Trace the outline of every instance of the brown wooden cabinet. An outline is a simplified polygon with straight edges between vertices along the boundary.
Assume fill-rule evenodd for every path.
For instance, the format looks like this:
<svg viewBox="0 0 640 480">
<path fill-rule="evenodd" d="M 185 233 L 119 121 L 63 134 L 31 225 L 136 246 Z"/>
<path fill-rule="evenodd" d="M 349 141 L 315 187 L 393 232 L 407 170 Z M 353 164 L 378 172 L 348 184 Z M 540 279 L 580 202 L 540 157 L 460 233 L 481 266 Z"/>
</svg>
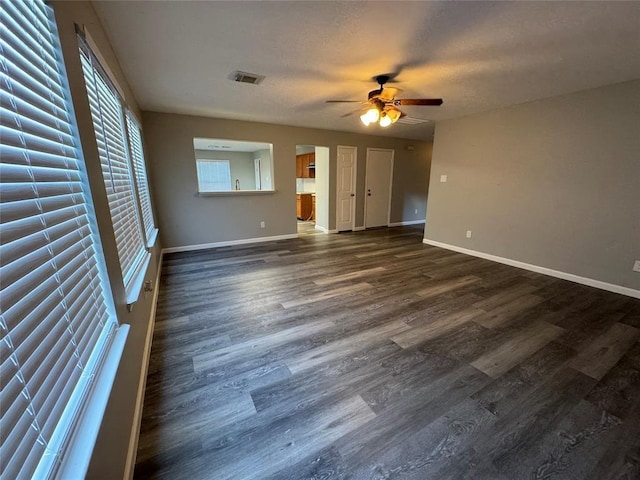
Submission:
<svg viewBox="0 0 640 480">
<path fill-rule="evenodd" d="M 309 153 L 305 154 L 301 154 L 296 156 L 296 178 L 315 178 L 315 153 Z"/>
<path fill-rule="evenodd" d="M 297 218 L 301 220 L 309 220 L 313 219 L 313 200 L 311 194 L 296 194 L 297 204 Z"/>
<path fill-rule="evenodd" d="M 297 154 L 296 159 L 296 178 L 303 178 L 303 165 L 302 167 L 303 162 L 301 157 L 303 156 Z"/>
</svg>

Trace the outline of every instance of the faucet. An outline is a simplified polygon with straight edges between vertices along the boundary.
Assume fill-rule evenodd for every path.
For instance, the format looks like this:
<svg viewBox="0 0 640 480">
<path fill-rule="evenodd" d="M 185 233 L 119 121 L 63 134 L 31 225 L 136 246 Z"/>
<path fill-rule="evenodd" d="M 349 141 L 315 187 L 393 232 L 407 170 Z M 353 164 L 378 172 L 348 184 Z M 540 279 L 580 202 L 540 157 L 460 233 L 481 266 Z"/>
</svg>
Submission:
<svg viewBox="0 0 640 480">
<path fill-rule="evenodd" d="M 240 184 L 239 179 L 236 179 L 235 182 L 235 190 L 239 190 L 240 188 Z"/>
</svg>

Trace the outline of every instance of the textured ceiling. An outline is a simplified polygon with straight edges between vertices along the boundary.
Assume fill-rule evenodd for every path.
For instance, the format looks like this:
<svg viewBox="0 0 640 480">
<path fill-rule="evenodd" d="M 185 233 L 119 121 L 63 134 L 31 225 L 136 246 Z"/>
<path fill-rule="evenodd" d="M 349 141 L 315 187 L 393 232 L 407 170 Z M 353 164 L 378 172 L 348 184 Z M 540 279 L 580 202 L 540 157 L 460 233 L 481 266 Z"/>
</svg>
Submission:
<svg viewBox="0 0 640 480">
<path fill-rule="evenodd" d="M 142 109 L 375 134 L 427 140 L 432 138 L 434 122 L 543 98 L 640 78 L 640 2 L 387 2 L 275 1 L 187 2 L 167 1 L 113 2 L 93 2 Z M 382 73 L 395 73 L 394 86 L 403 90 L 398 98 L 443 97 L 443 107 L 401 107 L 409 116 L 433 121 L 422 125 L 396 125 L 386 128 L 361 126 L 357 115 L 340 118 L 358 105 L 324 103 L 329 99 L 363 99 L 376 85 L 371 78 Z M 229 76 L 235 69 L 267 76 L 259 86 L 231 82 Z"/>
</svg>

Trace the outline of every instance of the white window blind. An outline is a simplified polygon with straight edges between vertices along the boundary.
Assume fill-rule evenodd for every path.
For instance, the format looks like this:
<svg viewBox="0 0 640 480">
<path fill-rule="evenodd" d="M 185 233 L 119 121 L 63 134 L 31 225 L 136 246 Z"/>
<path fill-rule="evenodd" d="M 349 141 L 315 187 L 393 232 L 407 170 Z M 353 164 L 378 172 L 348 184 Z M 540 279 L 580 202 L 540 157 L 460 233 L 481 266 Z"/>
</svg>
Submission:
<svg viewBox="0 0 640 480">
<path fill-rule="evenodd" d="M 2 32 L 0 39 L 0 82 L 1 86 L 0 163 L 0 387 L 0 468 L 3 478 L 48 478 L 61 463 L 71 438 L 80 426 L 83 409 L 95 393 L 94 382 L 112 342 L 117 327 L 89 196 L 76 140 L 58 41 L 51 9 L 41 1 L 0 1 Z"/>
<path fill-rule="evenodd" d="M 230 163 L 228 160 L 197 160 L 197 170 L 199 189 L 200 192 L 228 191 L 232 190 L 231 184 Z"/>
<path fill-rule="evenodd" d="M 124 124 L 123 108 L 117 91 L 84 40 L 80 39 L 80 51 L 83 70 L 99 154 L 116 241 L 117 247 L 128 303 L 132 303 L 137 299 L 150 256 L 146 249 L 142 227 L 137 207 L 131 167 L 128 156 Z"/>
<path fill-rule="evenodd" d="M 130 111 L 127 111 L 126 116 L 127 127 L 130 151 L 133 162 L 135 178 L 142 216 L 143 224 L 148 247 L 152 246 L 157 233 L 154 222 L 144 156 L 141 131 L 138 123 Z"/>
</svg>

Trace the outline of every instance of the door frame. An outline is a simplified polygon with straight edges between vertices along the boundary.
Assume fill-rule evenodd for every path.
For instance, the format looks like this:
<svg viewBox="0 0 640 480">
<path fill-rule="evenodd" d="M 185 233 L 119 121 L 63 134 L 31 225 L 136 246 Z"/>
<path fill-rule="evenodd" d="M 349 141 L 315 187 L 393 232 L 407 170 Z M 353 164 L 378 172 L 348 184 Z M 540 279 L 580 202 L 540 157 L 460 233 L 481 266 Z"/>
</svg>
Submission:
<svg viewBox="0 0 640 480">
<path fill-rule="evenodd" d="M 382 151 L 391 153 L 389 180 L 389 198 L 387 208 L 386 225 L 388 228 L 390 221 L 391 206 L 392 196 L 394 163 L 395 153 L 395 149 L 375 148 L 367 147 L 367 154 L 365 162 L 365 182 L 364 189 L 365 187 L 364 218 L 363 222 L 365 230 L 367 227 L 367 207 L 368 203 L 366 190 L 368 185 L 369 155 L 370 151 Z"/>
<path fill-rule="evenodd" d="M 358 152 L 358 148 L 355 146 L 341 145 L 337 145 L 336 154 L 336 167 L 337 171 L 336 178 L 336 232 L 341 231 L 347 231 L 338 229 L 338 223 L 340 203 L 340 194 L 339 187 L 341 178 L 339 178 L 340 172 L 338 163 L 339 149 L 344 148 L 352 150 L 354 155 L 354 163 L 352 181 L 352 188 L 353 196 L 351 202 L 351 219 L 352 217 L 351 231 L 355 231 L 356 227 L 356 215 L 357 193 L 357 174 Z"/>
</svg>

